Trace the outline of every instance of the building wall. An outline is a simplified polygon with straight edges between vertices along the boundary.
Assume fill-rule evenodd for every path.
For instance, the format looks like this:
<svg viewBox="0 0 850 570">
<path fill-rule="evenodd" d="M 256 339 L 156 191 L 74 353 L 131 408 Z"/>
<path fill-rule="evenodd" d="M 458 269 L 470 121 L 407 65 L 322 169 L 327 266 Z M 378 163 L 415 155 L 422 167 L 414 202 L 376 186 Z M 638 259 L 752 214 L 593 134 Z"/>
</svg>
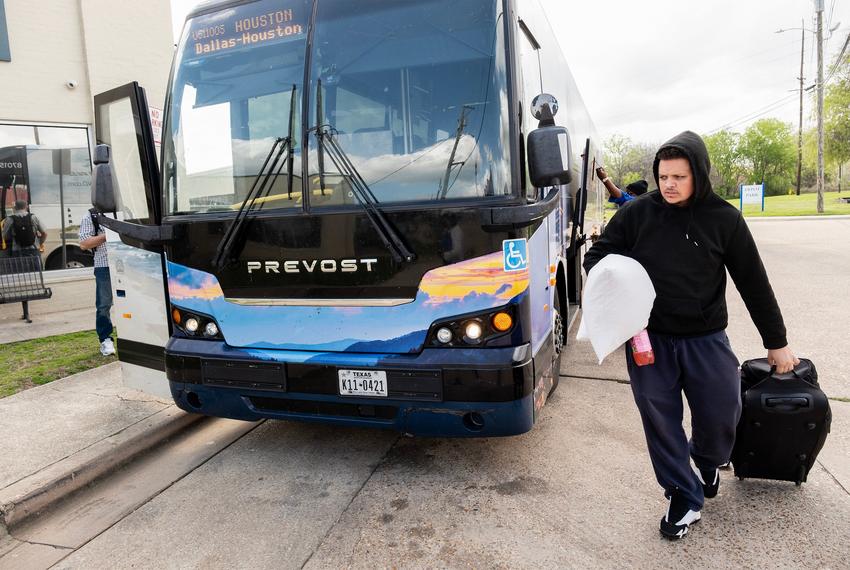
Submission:
<svg viewBox="0 0 850 570">
<path fill-rule="evenodd" d="M 162 110 L 174 47 L 172 32 L 170 0 L 79 0 L 82 7 L 85 40 L 91 88 L 94 93 L 99 93 L 132 81 L 138 81 L 146 90 L 149 104 Z"/>
<path fill-rule="evenodd" d="M 92 112 L 87 84 L 85 58 L 80 33 L 78 0 L 51 0 L 48 10 L 45 2 L 25 0 L 6 0 L 5 3 L 11 62 L 0 62 L 0 85 L 4 86 L 0 104 L 0 120 L 14 120 L 18 121 L 91 123 Z M 71 90 L 65 85 L 68 80 L 78 80 L 78 88 Z"/>
<path fill-rule="evenodd" d="M 150 105 L 162 108 L 173 48 L 170 0 L 5 0 L 6 15 L 11 56 L 11 62 L 0 62 L 0 84 L 3 88 L 0 104 L 0 121 L 50 122 L 89 124 L 93 122 L 92 95 L 136 79 L 147 90 Z M 76 87 L 70 90 L 66 84 L 70 81 L 76 82 Z"/>
<path fill-rule="evenodd" d="M 162 109 L 173 49 L 170 0 L 3 0 L 11 61 L 0 61 L 0 226 L 6 224 L 16 204 L 25 203 L 29 212 L 37 216 L 42 226 L 37 237 L 42 241 L 41 256 L 44 267 L 49 270 L 93 265 L 93 257 L 79 247 L 78 233 L 80 220 L 89 214 L 91 181 L 91 143 L 93 139 L 93 95 L 136 80 L 146 89 L 150 106 Z M 0 239 L 0 258 L 17 255 L 22 245 L 13 238 L 10 243 Z"/>
</svg>

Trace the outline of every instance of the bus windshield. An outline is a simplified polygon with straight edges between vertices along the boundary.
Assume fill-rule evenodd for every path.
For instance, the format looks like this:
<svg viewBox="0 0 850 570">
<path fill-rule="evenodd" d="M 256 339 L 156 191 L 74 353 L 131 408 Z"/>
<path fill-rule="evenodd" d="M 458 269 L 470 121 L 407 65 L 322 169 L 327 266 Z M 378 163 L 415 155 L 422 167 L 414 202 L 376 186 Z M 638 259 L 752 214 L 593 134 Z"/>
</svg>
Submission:
<svg viewBox="0 0 850 570">
<path fill-rule="evenodd" d="M 340 168 L 319 142 L 319 133 L 331 137 L 380 204 L 495 197 L 511 194 L 505 54 L 500 2 L 493 0 L 317 0 L 311 54 L 307 53 L 312 0 L 260 0 L 193 17 L 185 28 L 173 81 L 165 144 L 166 196 L 169 214 L 238 210 L 276 139 L 287 136 L 293 115 L 291 159 L 267 191 L 252 204 L 254 209 L 302 208 L 307 190 L 312 208 L 354 205 L 350 169 Z M 308 86 L 304 88 L 305 62 L 311 61 Z M 293 88 L 296 108 L 292 114 Z"/>
</svg>

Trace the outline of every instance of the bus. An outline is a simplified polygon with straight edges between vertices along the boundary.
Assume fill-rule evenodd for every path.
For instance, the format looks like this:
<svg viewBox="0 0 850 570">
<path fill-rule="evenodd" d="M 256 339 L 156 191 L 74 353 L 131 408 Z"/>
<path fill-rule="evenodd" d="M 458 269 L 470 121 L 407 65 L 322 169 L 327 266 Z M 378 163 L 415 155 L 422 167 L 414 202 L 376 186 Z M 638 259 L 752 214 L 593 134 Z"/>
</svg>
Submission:
<svg viewBox="0 0 850 570">
<path fill-rule="evenodd" d="M 160 157 L 156 157 L 144 90 L 134 83 L 97 95 L 93 201 L 110 233 L 109 248 L 125 382 L 148 391 L 168 393 L 184 411 L 248 421 L 269 418 L 388 428 L 420 436 L 510 436 L 528 431 L 558 383 L 562 352 L 581 297 L 584 224 L 602 224 L 601 184 L 592 176 L 600 156 L 597 135 L 546 15 L 536 0 L 220 0 L 202 4 L 188 15 L 175 56 L 166 99 Z"/>
<path fill-rule="evenodd" d="M 94 265 L 93 255 L 79 246 L 78 233 L 80 220 L 87 215 L 91 206 L 91 158 L 89 147 L 69 147 L 30 144 L 0 147 L 0 223 L 6 224 L 6 218 L 12 214 L 16 200 L 22 200 L 28 203 L 29 211 L 38 217 L 45 229 L 46 239 L 42 256 L 42 267 L 47 270 L 89 267 Z M 11 244 L 1 243 L 0 258 L 11 254 Z"/>
</svg>

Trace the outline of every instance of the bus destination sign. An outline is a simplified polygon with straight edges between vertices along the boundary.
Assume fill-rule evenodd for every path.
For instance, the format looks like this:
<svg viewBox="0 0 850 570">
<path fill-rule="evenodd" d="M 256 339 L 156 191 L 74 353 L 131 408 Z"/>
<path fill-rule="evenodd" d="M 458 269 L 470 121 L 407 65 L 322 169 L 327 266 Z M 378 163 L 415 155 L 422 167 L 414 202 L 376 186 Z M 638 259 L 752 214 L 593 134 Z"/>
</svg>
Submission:
<svg viewBox="0 0 850 570">
<path fill-rule="evenodd" d="M 306 28 L 300 23 L 295 10 L 288 8 L 275 10 L 257 14 L 246 14 L 244 10 L 228 11 L 229 19 L 222 20 L 222 14 L 215 14 L 208 17 L 200 17 L 194 22 L 190 31 L 187 49 L 191 51 L 189 58 L 226 52 L 241 47 L 276 43 L 303 36 Z"/>
</svg>

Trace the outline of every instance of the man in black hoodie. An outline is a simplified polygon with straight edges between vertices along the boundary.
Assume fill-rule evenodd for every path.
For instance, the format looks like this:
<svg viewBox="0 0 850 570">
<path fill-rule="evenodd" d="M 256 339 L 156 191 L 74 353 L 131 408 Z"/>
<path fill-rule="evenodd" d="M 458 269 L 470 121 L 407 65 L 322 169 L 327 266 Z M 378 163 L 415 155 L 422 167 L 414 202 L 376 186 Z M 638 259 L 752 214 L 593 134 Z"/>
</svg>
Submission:
<svg viewBox="0 0 850 570">
<path fill-rule="evenodd" d="M 725 295 L 727 268 L 762 338 L 769 360 L 781 372 L 789 372 L 798 361 L 787 345 L 783 319 L 753 239 L 740 212 L 714 193 L 709 180 L 710 160 L 703 140 L 688 130 L 666 142 L 657 153 L 653 169 L 659 190 L 642 195 L 624 205 L 608 224 L 601 237 L 587 253 L 583 267 L 589 272 L 607 253 L 623 254 L 643 264 L 657 292 L 647 328 L 655 357 L 654 364 L 638 367 L 632 360 L 627 345 L 627 363 L 634 397 L 640 412 L 654 472 L 670 503 L 659 528 L 663 535 L 675 539 L 686 535 L 690 524 L 699 520 L 704 499 L 716 496 L 719 485 L 719 466 L 729 461 L 741 408 L 739 365 L 724 331 L 728 323 Z M 689 442 L 682 427 L 684 390 L 692 415 L 692 436 Z"/>
</svg>

